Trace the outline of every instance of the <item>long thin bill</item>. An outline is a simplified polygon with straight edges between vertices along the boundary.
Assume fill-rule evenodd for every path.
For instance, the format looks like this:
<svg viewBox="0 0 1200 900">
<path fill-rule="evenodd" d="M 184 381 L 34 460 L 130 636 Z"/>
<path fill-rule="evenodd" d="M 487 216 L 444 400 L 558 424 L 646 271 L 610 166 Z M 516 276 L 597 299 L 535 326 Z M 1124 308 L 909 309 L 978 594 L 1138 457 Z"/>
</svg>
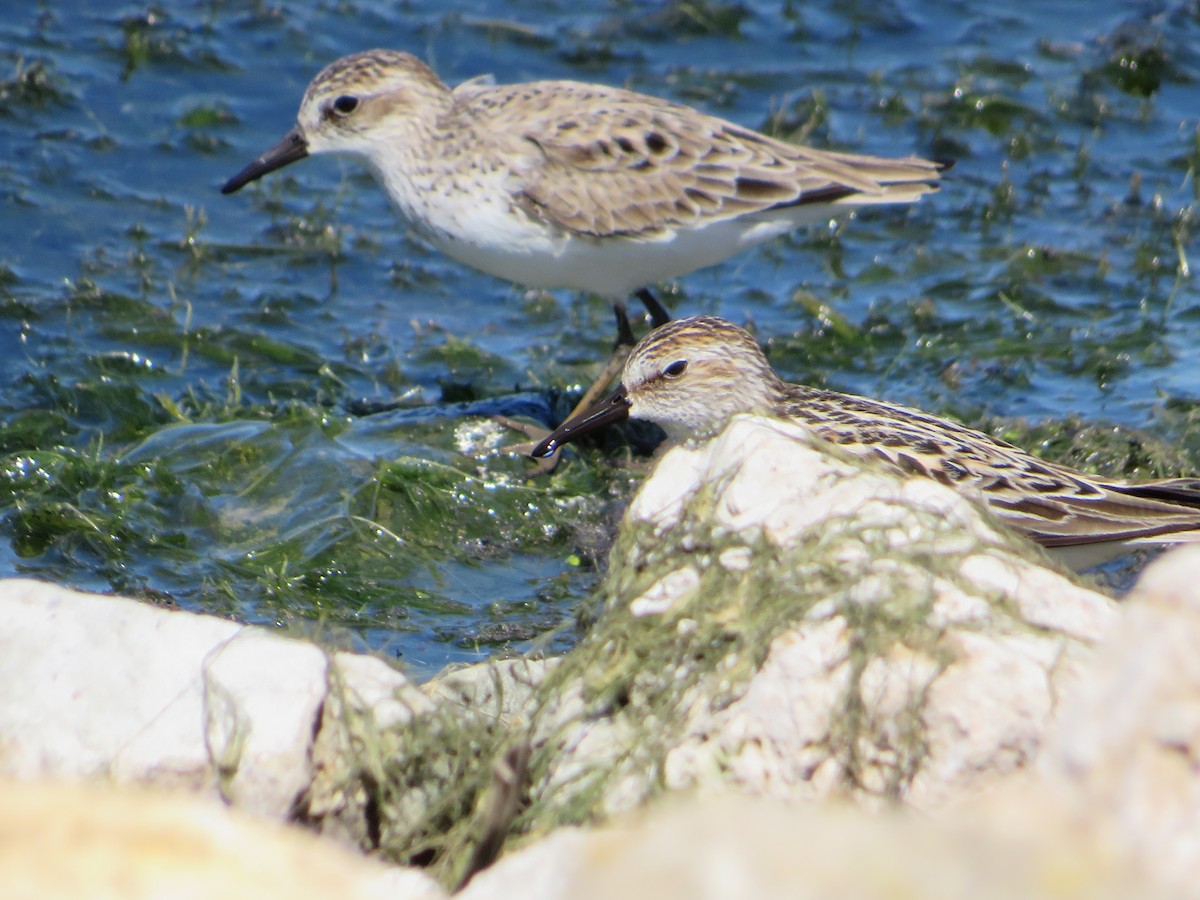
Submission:
<svg viewBox="0 0 1200 900">
<path fill-rule="evenodd" d="M 221 189 L 221 193 L 227 195 L 235 192 L 247 184 L 271 172 L 304 158 L 308 155 L 308 144 L 298 129 L 293 129 L 277 143 L 227 181 Z"/>
<path fill-rule="evenodd" d="M 624 385 L 619 386 L 587 410 L 563 423 L 533 449 L 531 455 L 537 458 L 543 458 L 549 456 L 565 444 L 606 425 L 625 420 L 629 417 L 630 404 Z"/>
</svg>

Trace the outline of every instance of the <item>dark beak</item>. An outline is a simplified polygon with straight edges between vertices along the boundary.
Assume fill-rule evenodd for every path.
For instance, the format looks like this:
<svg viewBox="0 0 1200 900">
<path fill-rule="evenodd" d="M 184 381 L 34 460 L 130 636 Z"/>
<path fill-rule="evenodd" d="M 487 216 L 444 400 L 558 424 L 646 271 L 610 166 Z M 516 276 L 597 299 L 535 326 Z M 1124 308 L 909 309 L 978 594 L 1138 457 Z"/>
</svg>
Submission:
<svg viewBox="0 0 1200 900">
<path fill-rule="evenodd" d="M 532 457 L 543 458 L 549 456 L 565 444 L 608 424 L 626 420 L 629 416 L 630 403 L 624 386 L 620 385 L 589 409 L 562 424 L 532 450 Z"/>
<path fill-rule="evenodd" d="M 247 184 L 271 172 L 304 158 L 308 155 L 308 146 L 306 140 L 298 129 L 293 129 L 280 141 L 226 182 L 220 192 L 227 195 L 235 192 Z"/>
</svg>

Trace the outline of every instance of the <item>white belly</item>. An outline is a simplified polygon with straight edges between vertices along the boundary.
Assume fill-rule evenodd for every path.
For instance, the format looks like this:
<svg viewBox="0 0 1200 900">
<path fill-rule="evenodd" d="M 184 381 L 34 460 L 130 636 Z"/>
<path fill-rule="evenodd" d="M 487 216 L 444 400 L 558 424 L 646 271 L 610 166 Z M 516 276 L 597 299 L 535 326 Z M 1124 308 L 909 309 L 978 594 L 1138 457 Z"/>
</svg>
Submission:
<svg viewBox="0 0 1200 900">
<path fill-rule="evenodd" d="M 779 210 L 687 228 L 682 227 L 650 240 L 627 237 L 594 238 L 572 235 L 534 220 L 511 207 L 512 188 L 507 174 L 499 170 L 474 181 L 441 176 L 419 186 L 407 180 L 402 167 L 373 169 L 401 214 L 442 252 L 469 266 L 523 286 L 581 291 L 623 299 L 636 289 L 713 265 L 751 246 L 779 236 L 802 225 L 829 218 L 836 209 L 823 204 Z"/>
<path fill-rule="evenodd" d="M 805 223 L 830 216 L 827 208 L 816 216 L 804 217 L 795 208 L 785 215 L 720 222 L 695 229 L 678 230 L 663 238 L 648 240 L 622 237 L 602 238 L 556 235 L 527 221 L 519 223 L 510 217 L 488 223 L 486 215 L 476 219 L 475 226 L 452 236 L 444 232 L 430 235 L 432 242 L 449 256 L 476 269 L 527 287 L 581 291 L 622 299 L 639 288 L 716 264 L 744 249 L 786 233 Z"/>
</svg>

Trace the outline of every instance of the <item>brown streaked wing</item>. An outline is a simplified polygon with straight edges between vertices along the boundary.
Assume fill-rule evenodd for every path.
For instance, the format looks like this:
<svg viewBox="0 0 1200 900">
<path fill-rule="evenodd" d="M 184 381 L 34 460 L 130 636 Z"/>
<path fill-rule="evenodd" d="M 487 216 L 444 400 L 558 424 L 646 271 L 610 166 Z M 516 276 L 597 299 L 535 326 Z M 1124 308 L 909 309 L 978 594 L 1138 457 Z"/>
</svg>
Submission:
<svg viewBox="0 0 1200 900">
<path fill-rule="evenodd" d="M 972 486 L 999 518 L 1046 547 L 1061 547 L 1158 536 L 1200 528 L 1200 480 L 1184 478 L 1131 484 L 1099 478 L 1091 478 L 1035 456 L 973 429 L 912 409 L 826 391 L 797 387 L 789 399 L 789 414 L 806 421 L 817 433 L 857 455 L 879 459 L 905 474 L 921 474 L 946 484 Z"/>
<path fill-rule="evenodd" d="M 568 82 L 540 82 L 471 92 L 461 98 L 499 131 L 516 131 L 540 150 L 543 164 L 528 172 L 518 202 L 530 213 L 573 232 L 594 236 L 629 235 L 651 236 L 674 227 L 728 219 L 750 213 L 812 201 L 827 203 L 862 193 L 878 201 L 895 181 L 912 198 L 933 188 L 940 165 L 922 160 L 894 160 L 819 151 L 781 142 L 667 101 L 612 88 Z"/>
</svg>

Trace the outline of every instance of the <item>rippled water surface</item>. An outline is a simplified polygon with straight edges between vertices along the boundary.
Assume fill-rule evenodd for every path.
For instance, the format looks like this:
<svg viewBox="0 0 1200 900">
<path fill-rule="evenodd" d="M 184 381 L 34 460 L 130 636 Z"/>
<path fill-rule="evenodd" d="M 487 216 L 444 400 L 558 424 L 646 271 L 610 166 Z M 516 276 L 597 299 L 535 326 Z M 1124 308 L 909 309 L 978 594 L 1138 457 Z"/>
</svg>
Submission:
<svg viewBox="0 0 1200 900">
<path fill-rule="evenodd" d="M 307 80 L 336 56 L 379 45 L 415 52 L 452 83 L 490 72 L 503 82 L 552 77 L 600 81 L 658 94 L 815 146 L 957 160 L 943 191 L 915 207 L 872 210 L 849 222 L 799 233 L 667 286 L 665 296 L 676 313 L 715 312 L 753 327 L 784 374 L 951 413 L 1081 465 L 1135 477 L 1200 468 L 1195 406 L 1200 393 L 1196 210 L 1200 139 L 1200 3 L 1055 2 L 991 3 L 420 2 L 115 4 L 62 2 L 9 8 L 0 29 L 0 570 L 296 628 L 398 656 L 422 677 L 448 663 L 521 648 L 566 620 L 591 588 L 620 501 L 640 476 L 624 448 L 585 448 L 551 477 L 526 481 L 527 462 L 481 451 L 509 439 L 482 418 L 495 411 L 550 422 L 605 358 L 612 338 L 608 304 L 595 298 L 530 293 L 455 265 L 408 231 L 365 172 L 329 158 L 307 160 L 228 198 L 219 185 L 288 130 Z M 397 411 L 361 416 L 362 401 L 400 400 Z"/>
</svg>

